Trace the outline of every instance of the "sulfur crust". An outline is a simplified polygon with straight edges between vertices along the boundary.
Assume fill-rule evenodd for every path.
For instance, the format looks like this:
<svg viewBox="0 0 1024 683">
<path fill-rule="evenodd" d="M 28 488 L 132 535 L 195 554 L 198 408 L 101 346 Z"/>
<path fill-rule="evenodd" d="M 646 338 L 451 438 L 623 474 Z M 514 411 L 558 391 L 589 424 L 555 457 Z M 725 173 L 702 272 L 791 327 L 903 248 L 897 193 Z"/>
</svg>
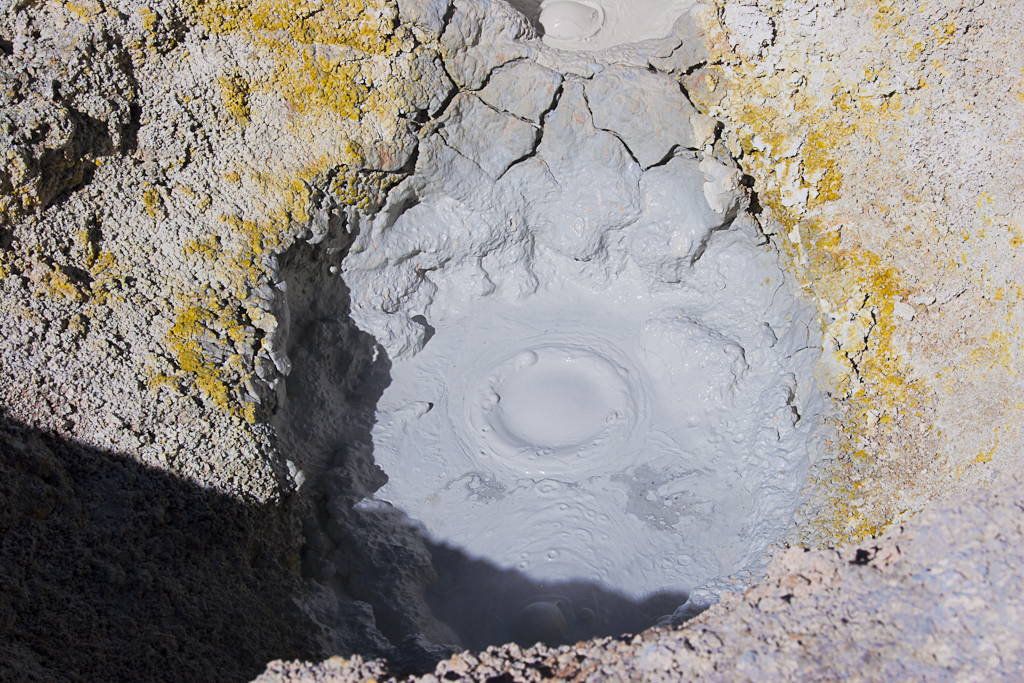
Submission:
<svg viewBox="0 0 1024 683">
<path fill-rule="evenodd" d="M 766 69 L 759 58 L 742 59 L 731 51 L 726 33 L 713 11 L 703 17 L 715 63 L 706 76 L 728 90 L 725 98 L 716 99 L 699 87 L 690 92 L 700 109 L 725 121 L 725 139 L 753 179 L 759 198 L 776 224 L 776 241 L 792 274 L 819 308 L 825 337 L 824 364 L 828 371 L 824 382 L 840 406 L 832 428 L 835 436 L 826 446 L 834 457 L 814 471 L 813 484 L 821 503 L 804 525 L 802 539 L 809 544 L 843 544 L 876 535 L 923 506 L 924 497 L 906 492 L 928 467 L 943 469 L 943 479 L 955 480 L 992 461 L 1000 441 L 996 439 L 955 460 L 926 448 L 908 453 L 906 434 L 926 434 L 935 429 L 932 404 L 952 400 L 956 384 L 942 382 L 944 373 L 962 375 L 964 368 L 947 368 L 932 376 L 914 370 L 915 360 L 907 351 L 907 331 L 895 314 L 895 305 L 916 293 L 911 282 L 920 275 L 903 271 L 900 256 L 916 246 L 911 240 L 889 239 L 880 250 L 869 237 L 873 227 L 869 218 L 850 213 L 840 199 L 865 191 L 865 174 L 858 171 L 851 180 L 843 162 L 844 150 L 875 144 L 885 150 L 885 143 L 909 124 L 908 114 L 916 112 L 915 92 L 928 86 L 918 73 L 906 88 L 890 87 L 897 79 L 887 62 L 870 60 L 856 73 L 843 72 L 836 63 L 802 64 L 785 54 L 778 70 Z M 848 9 L 868 18 L 873 40 L 903 54 L 906 63 L 919 65 L 924 56 L 938 54 L 956 32 L 955 21 L 942 21 L 922 36 L 912 32 L 906 23 L 909 9 L 885 3 L 858 2 Z M 1019 318 L 1009 301 L 1021 299 L 1018 291 L 997 291 L 999 326 L 971 342 L 969 374 L 999 365 L 1012 376 L 1020 365 L 1020 345 L 1013 342 Z M 1020 405 L 1005 414 L 1006 426 L 1019 420 Z M 1010 243 L 1020 244 L 1019 228 Z M 894 212 L 890 220 L 905 220 Z"/>
<path fill-rule="evenodd" d="M 392 57 L 399 53 L 408 39 L 395 30 L 397 11 L 396 5 L 384 1 L 335 3 L 307 2 L 303 0 L 262 0 L 245 4 L 220 0 L 205 3 L 197 0 L 190 3 L 197 19 L 213 33 L 235 35 L 249 42 L 262 53 L 277 59 L 271 78 L 255 87 L 281 95 L 299 114 L 316 113 L 330 110 L 348 119 L 357 119 L 366 114 L 369 95 L 374 84 L 360 64 L 364 55 Z M 227 79 L 220 84 L 226 101 L 237 99 L 238 83 L 236 79 Z"/>
<path fill-rule="evenodd" d="M 260 205 L 218 214 L 213 219 L 221 233 L 187 242 L 184 257 L 201 265 L 225 297 L 205 288 L 182 288 L 174 298 L 174 321 L 166 339 L 182 374 L 224 411 L 253 423 L 258 419 L 254 403 L 239 390 L 256 377 L 251 357 L 237 351 L 248 344 L 258 353 L 267 339 L 242 338 L 244 330 L 258 329 L 271 334 L 278 321 L 251 301 L 250 292 L 273 280 L 267 258 L 283 252 L 311 220 L 312 187 L 325 185 L 348 205 L 369 208 L 398 177 L 394 173 L 366 171 L 362 149 L 395 136 L 402 125 L 401 116 L 409 107 L 401 79 L 393 78 L 384 64 L 414 47 L 407 30 L 397 26 L 397 7 L 394 2 L 315 3 L 302 0 L 260 0 L 252 3 L 190 1 L 191 18 L 212 33 L 244 44 L 256 54 L 252 61 L 272 63 L 269 73 L 252 74 L 239 69 L 227 69 L 216 78 L 223 108 L 242 134 L 254 120 L 280 120 L 274 108 L 279 101 L 286 105 L 288 136 L 315 146 L 318 132 L 331 131 L 326 137 L 336 143 L 317 155 L 305 155 L 300 166 L 289 166 L 287 161 L 260 171 L 243 162 L 222 175 L 225 182 L 260 200 Z M 148 188 L 140 198 L 148 215 L 160 219 L 164 201 L 158 189 Z M 174 378 L 159 372 L 151 377 L 151 386 L 176 385 Z"/>
</svg>

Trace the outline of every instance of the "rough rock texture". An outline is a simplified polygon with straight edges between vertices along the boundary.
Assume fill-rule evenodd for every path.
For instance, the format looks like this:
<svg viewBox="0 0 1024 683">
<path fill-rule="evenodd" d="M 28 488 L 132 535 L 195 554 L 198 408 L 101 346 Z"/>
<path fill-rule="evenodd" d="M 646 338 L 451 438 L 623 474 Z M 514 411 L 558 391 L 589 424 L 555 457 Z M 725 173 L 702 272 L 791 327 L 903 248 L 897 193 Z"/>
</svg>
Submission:
<svg viewBox="0 0 1024 683">
<path fill-rule="evenodd" d="M 0 679 L 14 681 L 145 680 L 237 680 L 257 674 L 271 651 L 286 656 L 312 656 L 320 652 L 319 629 L 294 600 L 301 590 L 301 579 L 288 569 L 288 509 L 276 505 L 247 503 L 119 454 L 88 447 L 34 429 L 4 416 L 0 418 L 0 598 Z"/>
<path fill-rule="evenodd" d="M 125 150 L 130 144 L 132 108 L 136 100 L 136 85 L 127 51 L 116 36 L 106 31 L 99 22 L 67 27 L 68 17 L 47 7 L 34 22 L 24 13 L 11 17 L 11 30 L 0 53 L 3 76 L 0 123 L 3 165 L 0 171 L 0 228 L 8 227 L 11 222 L 49 204 L 56 195 L 81 183 L 96 158 Z"/>
<path fill-rule="evenodd" d="M 880 533 L 892 520 L 906 530 L 858 549 L 778 557 L 769 581 L 743 597 L 729 598 L 684 632 L 654 631 L 634 640 L 594 642 L 561 652 L 510 648 L 451 660 L 442 673 L 479 671 L 479 677 L 1019 678 L 1022 11 L 994 0 L 932 0 L 921 5 L 805 0 L 701 5 L 665 39 L 609 50 L 600 57 L 556 55 L 533 39 L 534 29 L 504 2 L 7 2 L 0 6 L 0 395 L 3 395 L 2 667 L 6 679 L 246 679 L 270 657 L 317 658 L 340 652 L 385 656 L 412 668 L 443 653 L 416 634 L 434 628 L 413 589 L 431 577 L 422 552 L 389 521 L 323 504 L 333 480 L 353 501 L 376 485 L 359 435 L 372 417 L 373 395 L 357 395 L 360 374 L 387 371 L 348 317 L 347 293 L 335 276 L 352 236 L 416 163 L 459 163 L 448 145 L 421 144 L 460 90 L 519 121 L 533 123 L 562 86 L 544 72 L 518 73 L 526 56 L 541 67 L 557 62 L 585 82 L 611 66 L 653 67 L 678 79 L 698 110 L 721 120 L 724 142 L 752 179 L 762 208 L 761 227 L 788 251 L 795 275 L 818 304 L 831 343 L 827 378 L 838 406 L 832 454 L 817 474 L 816 499 L 799 522 L 806 543 L 829 545 Z M 379 661 L 328 661 L 323 666 L 272 664 L 269 676 L 383 676 Z M 706 144 L 720 134 L 712 119 L 690 116 L 694 143 Z M 931 501 L 995 481 L 982 490 L 903 522 Z M 324 544 L 334 572 L 311 564 L 301 545 Z M 340 418 L 350 427 L 335 442 L 315 427 Z M 329 290 L 332 310 L 316 310 L 308 293 Z M 333 537 L 318 537 L 320 525 L 350 516 Z M 311 363 L 335 363 L 328 377 L 308 374 Z M 501 87 L 523 88 L 523 99 L 501 100 Z"/>
<path fill-rule="evenodd" d="M 393 646 L 375 630 L 370 606 L 302 578 L 302 521 L 310 505 L 295 492 L 306 477 L 296 462 L 324 463 L 325 453 L 269 423 L 284 400 L 292 319 L 303 333 L 319 312 L 289 307 L 288 284 L 301 288 L 340 261 L 353 211 L 376 207 L 415 152 L 417 120 L 441 109 L 452 91 L 429 26 L 400 25 L 395 3 L 327 6 L 301 13 L 287 3 L 18 3 L 0 7 L 4 163 L 0 172 L 0 393 L 8 421 L 72 453 L 60 467 L 61 506 L 40 525 L 25 497 L 15 498 L 5 537 L 18 551 L 0 570 L 11 592 L 4 623 L 12 648 L 2 667 L 14 678 L 248 679 L 277 649 L 312 658 L 337 652 L 390 653 Z M 405 577 L 406 556 L 355 541 L 364 577 L 362 590 L 416 623 L 416 609 L 393 583 L 420 585 L 431 577 L 421 549 L 419 567 Z M 112 508 L 95 519 L 85 512 L 107 498 Z M 341 361 L 357 375 L 362 359 Z M 344 304 L 331 312 L 344 327 Z M 151 656 L 149 642 L 168 641 Z M 78 452 L 98 454 L 96 466 Z M 403 652 L 426 651 L 414 641 Z M 376 564 L 395 573 L 364 571 Z"/>
<path fill-rule="evenodd" d="M 839 406 L 832 458 L 816 472 L 817 501 L 806 510 L 803 539 L 812 543 L 838 543 L 874 533 L 919 511 L 930 500 L 985 484 L 1021 467 L 1024 356 L 1019 338 L 1024 210 L 1019 193 L 1024 167 L 1019 160 L 1023 117 L 1021 8 L 997 2 L 943 0 L 916 5 L 858 2 L 720 3 L 714 13 L 700 14 L 712 57 L 706 65 L 684 77 L 684 86 L 699 109 L 724 121 L 723 139 L 750 175 L 765 211 L 764 227 L 791 256 L 793 271 L 818 304 L 825 333 L 824 378 Z"/>
</svg>

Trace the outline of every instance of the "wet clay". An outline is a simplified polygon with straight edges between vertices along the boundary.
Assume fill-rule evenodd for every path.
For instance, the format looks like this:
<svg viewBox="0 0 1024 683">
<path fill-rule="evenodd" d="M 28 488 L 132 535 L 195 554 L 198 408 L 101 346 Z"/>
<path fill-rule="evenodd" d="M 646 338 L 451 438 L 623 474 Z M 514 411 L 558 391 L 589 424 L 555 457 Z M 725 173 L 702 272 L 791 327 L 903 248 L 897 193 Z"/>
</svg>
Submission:
<svg viewBox="0 0 1024 683">
<path fill-rule="evenodd" d="M 584 85 L 567 75 L 559 98 L 541 118 L 541 131 L 517 123 L 466 95 L 453 106 L 461 115 L 422 144 L 416 175 L 394 190 L 380 216 L 362 229 L 344 266 L 353 294 L 353 319 L 376 337 L 392 360 L 391 382 L 378 404 L 373 456 L 390 480 L 374 496 L 407 514 L 430 541 L 546 588 L 567 582 L 586 583 L 638 602 L 660 592 L 689 590 L 722 577 L 761 570 L 766 553 L 790 525 L 813 453 L 816 418 L 821 406 L 811 373 L 821 345 L 809 310 L 792 295 L 775 256 L 743 209 L 745 196 L 729 160 L 688 148 L 694 132 L 680 125 L 675 143 L 630 137 L 629 121 L 601 118 L 617 135 L 593 126 L 601 104 L 583 92 L 639 93 L 651 102 L 680 95 L 640 70 L 619 69 Z M 520 160 L 495 168 L 493 162 L 511 149 L 528 150 Z"/>
</svg>

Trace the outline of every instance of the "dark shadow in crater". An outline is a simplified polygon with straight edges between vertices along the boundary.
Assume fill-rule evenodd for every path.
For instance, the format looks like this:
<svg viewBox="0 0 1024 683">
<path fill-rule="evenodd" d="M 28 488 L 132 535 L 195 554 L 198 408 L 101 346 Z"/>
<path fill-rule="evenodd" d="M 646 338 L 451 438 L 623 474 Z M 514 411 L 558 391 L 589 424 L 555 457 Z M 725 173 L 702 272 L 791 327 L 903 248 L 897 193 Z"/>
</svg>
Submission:
<svg viewBox="0 0 1024 683">
<path fill-rule="evenodd" d="M 247 681 L 262 672 L 269 660 L 318 657 L 320 626 L 307 617 L 292 598 L 301 590 L 301 580 L 292 568 L 296 551 L 289 503 L 259 504 L 214 491 L 165 471 L 144 465 L 127 455 L 92 448 L 5 417 L 0 409 L 0 680 L 37 681 Z"/>
<path fill-rule="evenodd" d="M 360 330 L 350 316 L 350 293 L 338 272 L 352 238 L 338 223 L 330 225 L 333 238 L 319 244 L 300 243 L 280 259 L 286 277 L 289 315 L 288 353 L 292 366 L 274 422 L 281 452 L 308 477 L 302 486 L 304 547 L 301 554 L 302 574 L 330 589 L 340 605 L 367 603 L 373 612 L 363 631 L 370 635 L 358 654 L 384 657 L 417 670 L 429 669 L 453 649 L 433 649 L 431 644 L 452 643 L 454 634 L 434 619 L 421 596 L 434 577 L 428 552 L 402 513 L 390 507 L 364 504 L 388 479 L 374 461 L 372 435 L 377 403 L 390 381 L 391 361 L 372 336 Z M 330 653 L 348 656 L 354 653 L 349 649 Z"/>
<path fill-rule="evenodd" d="M 287 309 L 277 316 L 287 318 L 287 353 L 293 367 L 285 381 L 279 408 L 273 419 L 282 450 L 314 479 L 333 467 L 379 471 L 372 463 L 372 431 L 377 402 L 390 382 L 391 362 L 372 336 L 360 330 L 350 316 L 350 293 L 338 271 L 354 237 L 345 230 L 346 219 L 340 215 L 332 213 L 328 219 L 331 238 L 319 244 L 298 243 L 279 259 L 286 283 Z M 353 494 L 364 498 L 386 482 L 377 474 L 352 482 Z M 331 211 L 341 211 L 336 205 Z"/>
<path fill-rule="evenodd" d="M 599 637 L 638 633 L 657 624 L 659 618 L 669 615 L 688 599 L 685 592 L 660 592 L 638 602 L 592 582 L 576 581 L 542 583 L 532 580 L 518 571 L 501 569 L 484 560 L 470 557 L 458 548 L 427 542 L 438 578 L 427 590 L 427 601 L 434 615 L 445 622 L 458 634 L 463 646 L 473 650 L 483 650 L 488 646 L 511 642 L 528 647 L 541 640 L 550 645 L 562 645 Z"/>
</svg>

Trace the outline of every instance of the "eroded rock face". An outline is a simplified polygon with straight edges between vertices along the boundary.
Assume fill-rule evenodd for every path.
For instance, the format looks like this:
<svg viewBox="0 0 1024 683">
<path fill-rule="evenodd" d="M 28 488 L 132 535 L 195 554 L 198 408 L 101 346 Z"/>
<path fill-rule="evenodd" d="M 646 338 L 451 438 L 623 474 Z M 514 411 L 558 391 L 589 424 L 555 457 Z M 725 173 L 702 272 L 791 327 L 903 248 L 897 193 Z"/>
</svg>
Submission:
<svg viewBox="0 0 1024 683">
<path fill-rule="evenodd" d="M 15 642 L 26 643 L 46 631 L 65 641 L 35 657 L 19 644 L 6 660 L 13 671 L 41 671 L 41 678 L 127 676 L 142 647 L 126 646 L 150 623 L 161 654 L 138 668 L 142 677 L 245 679 L 278 646 L 304 658 L 357 650 L 373 656 L 393 649 L 375 627 L 372 608 L 303 578 L 299 460 L 306 443 L 270 426 L 291 367 L 287 347 L 306 333 L 312 315 L 300 290 L 339 264 L 359 208 L 372 213 L 414 158 L 417 121 L 443 109 L 452 89 L 428 17 L 418 26 L 400 24 L 395 3 L 326 9 L 301 16 L 286 4 L 225 5 L 132 3 L 5 4 L 0 22 L 4 163 L 0 173 L 0 299 L 0 350 L 5 418 L 33 433 L 91 450 L 110 477 L 72 467 L 61 485 L 66 495 L 43 525 L 26 513 L 11 516 L 8 538 L 37 539 L 23 565 L 43 573 L 47 606 L 28 595 L 11 603 L 6 619 Z M 374 565 L 397 568 L 382 584 L 396 589 L 377 606 L 405 631 L 422 632 L 415 595 L 430 578 L 429 563 L 413 543 L 404 556 L 359 540 L 360 526 L 352 522 L 361 577 Z M 47 569 L 62 552 L 100 544 L 94 553 L 117 581 L 155 582 L 152 592 L 108 589 L 104 581 L 75 578 L 65 585 Z M 149 481 L 181 481 L 181 515 L 168 517 L 162 497 L 147 504 Z M 75 519 L 76 509 L 114 494 L 127 497 L 101 519 Z M 156 559 L 128 568 L 139 537 L 152 557 L 190 566 L 161 569 Z M 77 609 L 121 615 L 95 622 L 96 632 L 79 626 Z M 5 561 L 5 585 L 22 586 L 30 575 Z M 430 649 L 413 638 L 403 651 L 413 658 Z M 205 490 L 224 503 L 217 512 L 201 501 Z M 360 578 L 366 592 L 383 597 L 387 589 Z M 361 368 L 358 350 L 345 363 L 342 374 Z M 108 653 L 106 663 L 78 656 L 85 650 Z M 294 286 L 298 308 L 290 314 L 288 278 Z M 319 451 L 301 461 L 324 470 Z M 300 258 L 285 254 L 298 241 L 307 249 Z M 119 472 L 118 458 L 127 458 L 130 475 Z M 294 633 L 272 643 L 266 633 Z M 87 559 L 69 564 L 79 576 Z M 32 506 L 15 495 L 11 506 Z M 333 289 L 323 298 L 344 301 Z M 196 616 L 200 602 L 212 612 Z M 219 536 L 225 547 L 207 548 Z M 75 627 L 53 626 L 71 618 Z"/>
<path fill-rule="evenodd" d="M 1002 342 L 1018 328 L 1022 307 L 1018 292 L 1021 203 L 1005 193 L 1020 183 L 1019 147 L 995 141 L 1015 139 L 1024 105 L 1007 75 L 1024 67 L 1012 37 L 1022 24 L 1019 11 L 1003 12 L 986 2 L 931 2 L 891 15 L 866 3 L 789 4 L 779 12 L 764 3 L 727 3 L 719 22 L 707 23 L 712 60 L 683 80 L 696 105 L 724 122 L 723 139 L 755 181 L 754 189 L 775 220 L 764 223 L 791 255 L 794 271 L 817 302 L 825 330 L 825 369 L 841 412 L 835 455 L 814 472 L 818 499 L 803 527 L 807 543 L 839 545 L 908 518 L 933 499 L 968 490 L 1021 467 L 1021 386 L 1018 378 L 1024 361 L 1019 344 Z M 993 169 L 1008 180 L 994 180 Z"/>
<path fill-rule="evenodd" d="M 132 65 L 123 44 L 99 23 L 86 23 L 69 19 L 62 11 L 46 6 L 31 14 L 6 11 L 7 26 L 0 51 L 0 70 L 4 74 L 1 94 L 0 149 L 4 164 L 0 172 L 0 229 L 7 231 L 15 220 L 46 208 L 56 196 L 81 184 L 91 172 L 94 160 L 127 151 L 132 147 L 132 110 L 137 94 Z"/>
</svg>

